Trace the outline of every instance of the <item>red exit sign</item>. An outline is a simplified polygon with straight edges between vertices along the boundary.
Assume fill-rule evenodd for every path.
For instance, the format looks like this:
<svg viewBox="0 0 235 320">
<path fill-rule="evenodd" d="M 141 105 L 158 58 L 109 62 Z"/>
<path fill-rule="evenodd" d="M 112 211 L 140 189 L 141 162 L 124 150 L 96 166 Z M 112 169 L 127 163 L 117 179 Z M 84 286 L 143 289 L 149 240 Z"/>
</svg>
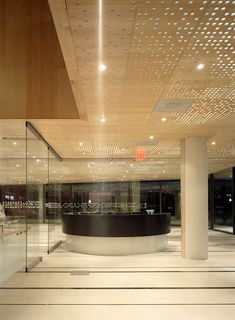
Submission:
<svg viewBox="0 0 235 320">
<path fill-rule="evenodd" d="M 136 160 L 145 160 L 146 158 L 146 154 L 145 150 L 141 149 L 140 149 L 136 151 Z"/>
</svg>

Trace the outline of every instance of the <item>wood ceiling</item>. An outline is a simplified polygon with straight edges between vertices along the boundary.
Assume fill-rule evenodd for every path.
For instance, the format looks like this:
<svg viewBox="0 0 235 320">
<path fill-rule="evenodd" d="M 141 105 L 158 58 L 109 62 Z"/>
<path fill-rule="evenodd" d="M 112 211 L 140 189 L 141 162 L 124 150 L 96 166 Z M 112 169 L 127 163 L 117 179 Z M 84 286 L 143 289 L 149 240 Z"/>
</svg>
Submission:
<svg viewBox="0 0 235 320">
<path fill-rule="evenodd" d="M 152 1 L 102 0 L 102 20 L 100 15 L 99 0 L 48 0 L 80 118 L 73 116 L 69 119 L 40 120 L 28 117 L 42 135 L 65 160 L 57 165 L 63 180 L 72 181 L 139 180 L 173 178 L 179 178 L 180 140 L 192 136 L 208 136 L 209 172 L 214 172 L 235 164 L 234 52 L 234 6 L 235 2 L 231 0 L 158 0 Z M 186 113 L 174 112 L 155 112 L 155 106 L 158 100 L 189 99 L 193 101 Z M 137 148 L 146 149 L 147 161 L 134 161 Z M 99 72 L 100 52 L 106 69 L 103 73 Z M 206 65 L 201 71 L 196 68 L 198 64 Z M 103 124 L 99 121 L 103 115 L 106 120 Z"/>
</svg>

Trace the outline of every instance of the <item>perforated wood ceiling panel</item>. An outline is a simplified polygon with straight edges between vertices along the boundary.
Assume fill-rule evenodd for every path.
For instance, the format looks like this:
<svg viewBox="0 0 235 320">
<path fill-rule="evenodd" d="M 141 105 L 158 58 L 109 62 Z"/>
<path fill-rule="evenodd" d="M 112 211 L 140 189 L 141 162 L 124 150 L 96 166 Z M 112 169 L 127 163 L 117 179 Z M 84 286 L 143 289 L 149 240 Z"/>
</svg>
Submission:
<svg viewBox="0 0 235 320">
<path fill-rule="evenodd" d="M 69 180 L 90 181 L 94 180 L 142 179 L 167 178 L 179 178 L 180 139 L 192 136 L 206 136 L 208 141 L 209 171 L 213 172 L 235 164 L 234 52 L 234 9 L 235 1 L 229 0 L 158 0 L 152 1 L 102 0 L 102 21 L 99 8 L 99 0 L 49 0 L 49 2 L 78 109 L 81 107 L 88 119 L 80 120 L 56 120 L 52 121 L 42 120 L 32 121 L 45 138 L 63 158 L 73 158 L 90 159 L 105 158 L 109 160 L 93 165 L 93 176 L 86 167 L 93 160 L 83 161 L 79 165 L 74 162 L 67 162 L 69 170 L 65 175 Z M 155 104 L 162 99 L 189 99 L 193 102 L 185 113 L 155 112 Z M 146 151 L 147 160 L 142 162 L 134 162 L 136 150 L 141 147 Z M 106 66 L 106 70 L 102 73 L 97 69 L 102 51 L 102 61 Z M 125 164 L 106 165 L 111 161 L 118 159 L 127 159 Z M 99 122 L 103 114 L 107 122 Z M 131 161 L 135 166 L 129 171 Z M 61 169 L 66 163 L 60 163 Z"/>
<path fill-rule="evenodd" d="M 208 136 L 208 150 L 210 171 L 217 170 L 234 162 L 235 154 L 234 57 L 234 1 L 220 0 L 208 0 L 195 1 L 191 0 L 125 1 L 92 1 L 78 0 L 56 1 L 50 0 L 52 11 L 56 12 L 59 3 L 64 8 L 69 23 L 74 46 L 73 48 L 81 81 L 81 90 L 84 97 L 88 118 L 87 129 L 75 122 L 72 128 L 74 135 L 68 126 L 61 124 L 70 145 L 69 157 L 98 157 L 115 158 L 119 157 L 134 158 L 137 148 L 141 146 L 145 149 L 148 159 L 153 158 L 175 159 L 179 159 L 180 153 L 179 140 L 189 136 Z M 155 104 L 162 99 L 189 99 L 193 101 L 186 113 L 173 113 L 155 112 Z M 102 46 L 102 61 L 107 67 L 101 76 L 97 68 L 100 61 L 100 46 Z M 179 176 L 179 166 L 175 160 L 175 167 L 170 166 L 172 175 Z M 156 170 L 163 173 L 164 168 L 157 170 L 149 165 L 149 178 Z M 101 114 L 105 114 L 106 122 L 100 123 Z M 150 135 L 154 137 L 148 145 Z M 211 141 L 216 141 L 216 145 L 211 145 Z M 54 19 L 60 22 L 54 13 Z M 101 102 L 100 97 L 101 90 L 103 97 Z M 84 133 L 76 135 L 80 130 Z M 82 139 L 83 145 L 78 144 Z M 100 2 L 103 7 L 99 8 Z M 66 51 L 64 55 L 66 61 Z"/>
<path fill-rule="evenodd" d="M 148 152 L 147 160 L 141 161 L 135 160 L 133 156 L 128 157 L 124 154 L 131 153 L 129 149 L 120 145 L 118 150 L 117 146 L 114 147 L 119 151 L 119 157 L 111 157 L 101 158 L 100 155 L 91 155 L 90 150 L 84 140 L 78 147 L 79 159 L 66 159 L 65 157 L 61 163 L 53 159 L 50 163 L 50 181 L 62 182 L 113 181 L 142 180 L 171 179 L 179 178 L 180 160 L 180 145 L 175 141 L 166 140 L 158 142 L 157 146 L 153 146 L 157 151 Z M 0 180 L 2 184 L 6 184 L 25 183 L 25 167 L 26 163 L 25 159 L 26 151 L 24 122 L 1 120 L 0 124 L 2 136 L 14 137 L 18 139 L 0 140 L 0 158 L 1 165 Z M 45 152 L 41 147 L 37 139 L 33 139 L 30 135 L 30 152 L 27 153 L 28 163 L 28 182 L 45 183 L 47 175 L 47 160 Z M 209 173 L 233 166 L 234 164 L 234 156 L 230 156 L 234 153 L 234 135 L 231 139 L 231 144 L 225 147 L 217 142 L 214 147 L 208 142 L 209 169 Z M 63 150 L 67 154 L 73 151 L 68 140 L 64 148 L 61 142 L 64 138 L 59 137 L 59 132 L 56 128 L 58 124 L 53 126 L 52 132 L 56 136 L 58 132 L 58 140 L 53 140 L 58 150 Z M 100 153 L 105 151 L 99 147 Z M 12 143 L 17 140 L 16 146 Z M 108 151 L 111 146 L 107 146 Z M 60 124 L 64 123 L 62 119 Z M 227 132 L 224 132 L 225 137 Z"/>
</svg>

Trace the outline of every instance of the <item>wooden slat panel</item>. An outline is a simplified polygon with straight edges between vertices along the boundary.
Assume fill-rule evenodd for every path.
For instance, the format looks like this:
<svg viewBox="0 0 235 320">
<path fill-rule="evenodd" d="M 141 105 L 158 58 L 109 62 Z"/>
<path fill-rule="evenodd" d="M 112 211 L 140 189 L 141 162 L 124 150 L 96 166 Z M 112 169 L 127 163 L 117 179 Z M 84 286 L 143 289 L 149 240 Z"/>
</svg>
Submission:
<svg viewBox="0 0 235 320">
<path fill-rule="evenodd" d="M 0 118 L 41 118 L 79 118 L 67 73 L 59 45 L 53 22 L 47 0 L 34 0 L 30 1 L 26 0 L 19 1 L 15 0 L 0 0 L 0 19 L 1 23 L 0 34 Z"/>
</svg>

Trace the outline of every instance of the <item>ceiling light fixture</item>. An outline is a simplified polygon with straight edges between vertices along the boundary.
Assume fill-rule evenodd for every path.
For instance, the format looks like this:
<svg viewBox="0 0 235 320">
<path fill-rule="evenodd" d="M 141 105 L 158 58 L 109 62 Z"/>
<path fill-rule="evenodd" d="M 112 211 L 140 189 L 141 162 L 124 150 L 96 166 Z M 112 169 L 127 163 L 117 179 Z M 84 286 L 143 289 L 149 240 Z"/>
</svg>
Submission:
<svg viewBox="0 0 235 320">
<path fill-rule="evenodd" d="M 83 144 L 83 142 L 80 142 L 79 145 L 82 146 Z"/>
<path fill-rule="evenodd" d="M 149 136 L 149 140 L 150 138 L 151 140 L 154 139 L 154 136 L 150 135 L 152 136 Z"/>
<path fill-rule="evenodd" d="M 99 64 L 98 67 L 99 71 L 103 72 L 104 71 L 106 70 L 106 65 L 102 64 Z"/>
<path fill-rule="evenodd" d="M 211 142 L 212 145 L 216 145 L 216 142 L 214 141 Z"/>
<path fill-rule="evenodd" d="M 106 121 L 105 117 L 103 115 L 100 120 L 100 122 L 105 123 Z"/>
<path fill-rule="evenodd" d="M 202 63 L 198 63 L 200 64 L 197 64 L 196 69 L 198 70 L 202 70 L 205 66 L 206 65 Z"/>
<path fill-rule="evenodd" d="M 17 145 L 17 143 L 15 142 L 13 142 L 13 145 Z"/>
<path fill-rule="evenodd" d="M 162 119 L 161 117 L 161 121 L 164 122 L 167 120 L 164 116 Z"/>
</svg>

